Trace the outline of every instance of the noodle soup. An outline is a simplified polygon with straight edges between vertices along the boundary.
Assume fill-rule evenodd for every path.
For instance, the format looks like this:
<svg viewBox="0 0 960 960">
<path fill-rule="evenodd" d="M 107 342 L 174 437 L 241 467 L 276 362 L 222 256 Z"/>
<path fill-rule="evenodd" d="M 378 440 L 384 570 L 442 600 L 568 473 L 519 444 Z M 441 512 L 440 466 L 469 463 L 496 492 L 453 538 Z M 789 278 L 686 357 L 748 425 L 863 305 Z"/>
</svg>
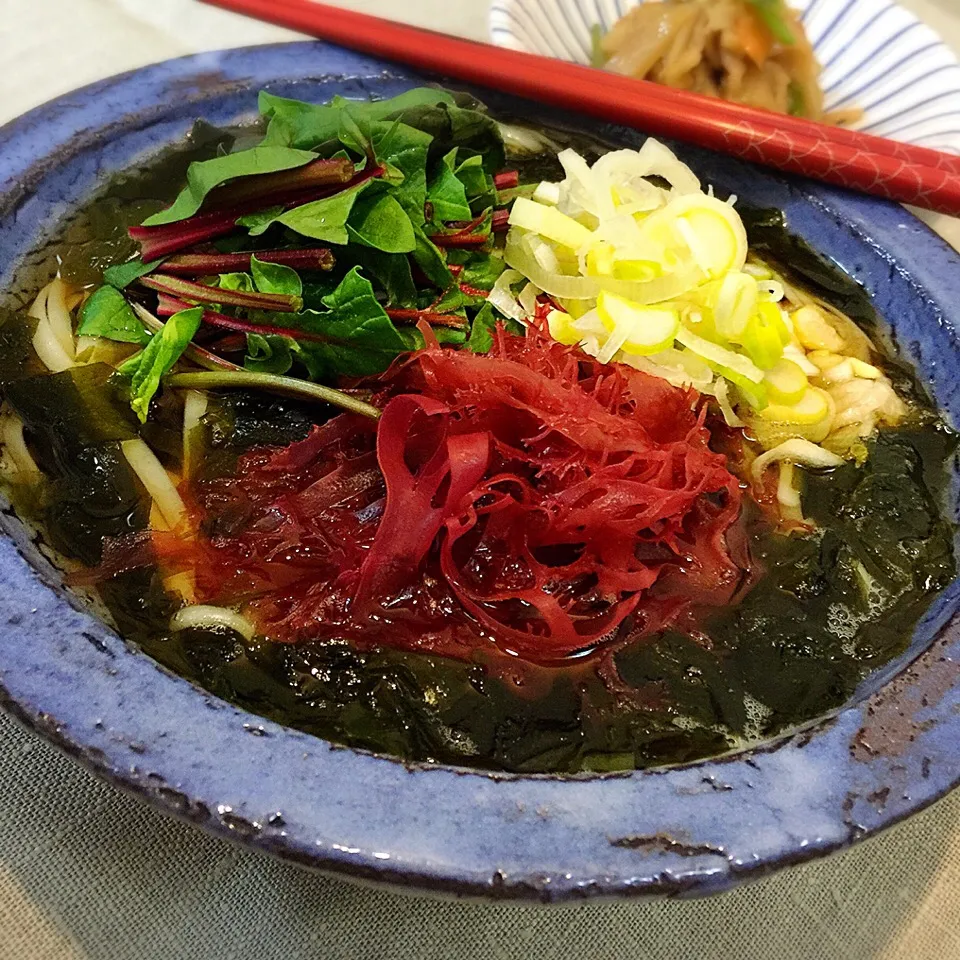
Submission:
<svg viewBox="0 0 960 960">
<path fill-rule="evenodd" d="M 264 95 L 267 131 L 262 143 L 199 143 L 182 192 L 186 153 L 147 178 L 115 188 L 108 218 L 101 202 L 62 239 L 60 276 L 2 327 L 4 473 L 20 513 L 38 522 L 78 588 L 93 590 L 121 632 L 166 666 L 245 708 L 337 742 L 413 759 L 531 772 L 630 769 L 720 754 L 807 723 L 843 703 L 868 673 L 902 653 L 915 622 L 955 573 L 943 488 L 954 440 L 908 369 L 893 360 L 861 291 L 790 239 L 776 215 L 718 198 L 661 143 L 621 152 L 582 142 L 530 156 L 529 134 L 500 126 L 478 106 L 433 89 L 370 105 L 313 106 Z M 798 283 L 790 267 L 805 257 L 823 274 L 824 288 Z"/>
</svg>

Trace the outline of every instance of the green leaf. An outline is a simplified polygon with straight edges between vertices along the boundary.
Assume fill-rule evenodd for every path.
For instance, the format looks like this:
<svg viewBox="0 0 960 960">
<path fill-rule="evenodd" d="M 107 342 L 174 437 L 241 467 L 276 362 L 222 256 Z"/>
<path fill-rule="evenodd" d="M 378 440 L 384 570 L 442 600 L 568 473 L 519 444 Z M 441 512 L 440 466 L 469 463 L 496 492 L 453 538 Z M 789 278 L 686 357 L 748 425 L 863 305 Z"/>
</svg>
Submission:
<svg viewBox="0 0 960 960">
<path fill-rule="evenodd" d="M 412 253 L 417 245 L 413 225 L 408 215 L 395 197 L 390 194 L 369 193 L 357 202 L 351 214 L 348 227 L 350 237 L 362 244 L 387 253 Z"/>
<path fill-rule="evenodd" d="M 455 147 L 459 147 L 465 156 L 476 155 L 480 157 L 482 166 L 492 176 L 504 167 L 505 152 L 499 126 L 492 117 L 478 109 L 461 107 L 455 104 L 441 103 L 406 111 L 402 118 L 404 122 L 432 136 L 434 140 L 431 150 L 432 157 L 444 157 Z"/>
<path fill-rule="evenodd" d="M 256 292 L 253 279 L 249 273 L 242 272 L 240 273 L 229 273 L 220 275 L 218 284 L 221 289 L 252 293 Z"/>
<path fill-rule="evenodd" d="M 159 387 L 161 380 L 177 362 L 198 331 L 203 315 L 203 307 L 195 307 L 179 312 L 168 319 L 161 330 L 152 337 L 143 351 L 121 368 L 120 372 L 131 375 L 130 395 L 132 408 L 142 423 L 146 422 L 151 401 Z M 132 360 L 138 361 L 132 370 Z"/>
<path fill-rule="evenodd" d="M 425 222 L 424 211 L 427 195 L 427 161 L 431 140 L 430 135 L 401 122 L 378 124 L 373 131 L 373 144 L 378 161 L 388 167 L 387 180 L 393 184 L 393 193 L 416 225 L 421 225 Z M 397 181 L 396 172 L 403 177 Z"/>
<path fill-rule="evenodd" d="M 464 183 L 456 176 L 456 164 L 458 148 L 453 148 L 436 167 L 428 185 L 427 202 L 431 204 L 433 209 L 433 220 L 437 222 L 450 221 L 468 221 L 473 218 Z"/>
<path fill-rule="evenodd" d="M 291 267 L 285 265 L 266 262 L 261 262 L 254 254 L 251 258 L 251 267 L 253 279 L 258 292 L 270 294 L 281 294 L 301 298 L 303 290 L 302 282 L 298 273 Z"/>
<path fill-rule="evenodd" d="M 346 245 L 349 241 L 349 235 L 346 227 L 347 221 L 359 196 L 369 184 L 364 184 L 331 196 L 305 204 L 283 213 L 249 230 L 252 236 L 261 235 L 272 223 L 279 223 L 304 236 L 337 245 Z"/>
<path fill-rule="evenodd" d="M 433 332 L 439 344 L 448 344 L 456 346 L 463 346 L 467 340 L 467 334 L 466 330 L 443 327 L 435 327 Z"/>
<path fill-rule="evenodd" d="M 323 301 L 329 312 L 323 313 L 306 311 L 296 317 L 302 327 L 325 338 L 324 344 L 303 342 L 299 346 L 300 358 L 306 364 L 312 378 L 318 380 L 333 380 L 340 376 L 364 376 L 383 372 L 396 357 L 409 349 L 408 343 L 394 325 L 377 299 L 372 284 L 355 268 L 350 271 L 336 290 Z"/>
<path fill-rule="evenodd" d="M 107 285 L 98 288 L 83 306 L 77 335 L 104 338 L 125 343 L 144 344 L 150 339 L 150 335 L 125 298 L 115 287 Z"/>
<path fill-rule="evenodd" d="M 415 88 L 391 99 L 382 101 L 348 101 L 338 97 L 330 105 L 316 105 L 275 96 L 266 92 L 260 92 L 259 105 L 261 114 L 270 120 L 263 145 L 280 145 L 303 149 L 314 149 L 337 138 L 340 128 L 340 114 L 343 106 L 349 103 L 355 118 L 363 117 L 370 124 L 396 117 L 412 109 L 444 103 L 454 104 L 453 97 L 446 91 L 429 88 Z"/>
<path fill-rule="evenodd" d="M 477 253 L 470 251 L 464 251 L 465 255 L 457 260 L 464 268 L 458 279 L 461 284 L 477 289 L 487 291 L 491 290 L 506 267 L 502 258 L 486 253 Z"/>
<path fill-rule="evenodd" d="M 447 266 L 447 262 L 439 248 L 431 241 L 421 227 L 417 226 L 415 230 L 416 245 L 413 255 L 415 261 L 431 283 L 441 290 L 448 290 L 454 283 L 454 279 Z"/>
<path fill-rule="evenodd" d="M 413 279 L 409 257 L 402 254 L 389 254 L 370 248 L 358 246 L 351 251 L 366 274 L 377 282 L 386 294 L 388 303 L 393 306 L 403 308 L 415 308 L 417 304 L 417 289 Z"/>
<path fill-rule="evenodd" d="M 103 276 L 106 283 L 119 290 L 123 290 L 131 283 L 157 269 L 164 260 L 157 260 L 145 264 L 139 258 L 124 264 L 108 267 L 104 272 Z"/>
<path fill-rule="evenodd" d="M 316 153 L 280 146 L 261 146 L 209 160 L 192 163 L 187 172 L 187 185 L 171 206 L 144 221 L 144 226 L 154 226 L 176 222 L 194 215 L 200 208 L 208 193 L 216 187 L 235 178 L 295 169 L 318 159 Z"/>
<path fill-rule="evenodd" d="M 473 353 L 486 354 L 491 350 L 493 345 L 493 334 L 497 321 L 497 317 L 491 304 L 486 303 L 474 319 L 469 338 L 465 347 Z"/>
<path fill-rule="evenodd" d="M 494 334 L 498 323 L 502 324 L 507 332 L 516 335 L 521 335 L 525 332 L 523 326 L 515 321 L 499 319 L 491 304 L 486 303 L 474 319 L 469 338 L 466 343 L 466 349 L 476 353 L 486 354 L 492 349 L 494 342 Z"/>
<path fill-rule="evenodd" d="M 282 206 L 274 206 L 257 212 L 239 217 L 236 224 L 241 227 L 248 228 L 251 235 L 258 236 L 265 232 L 268 227 L 282 214 L 285 208 Z"/>
<path fill-rule="evenodd" d="M 787 46 L 791 46 L 796 43 L 796 39 L 784 16 L 785 10 L 783 0 L 748 0 L 763 21 L 777 40 Z"/>
<path fill-rule="evenodd" d="M 362 109 L 363 105 L 345 100 L 339 110 L 339 127 L 337 138 L 342 144 L 362 157 L 368 156 L 372 149 L 372 137 L 370 120 Z"/>
<path fill-rule="evenodd" d="M 425 302 L 421 308 L 428 309 L 432 312 L 442 314 L 457 314 L 465 317 L 465 308 L 478 305 L 478 298 L 463 292 L 458 285 L 454 284 L 450 289 L 445 292 L 439 300 L 434 300 L 433 291 L 426 291 L 424 298 Z"/>
<path fill-rule="evenodd" d="M 247 354 L 244 360 L 245 369 L 256 372 L 280 375 L 287 373 L 293 365 L 293 353 L 298 348 L 295 342 L 286 337 L 278 335 L 247 334 Z"/>
<path fill-rule="evenodd" d="M 332 275 L 327 275 L 316 281 L 308 281 L 303 284 L 303 294 L 304 308 L 309 311 L 323 311 L 323 299 L 331 294 L 339 284 L 341 277 Z M 356 245 L 349 250 L 356 261 L 362 264 L 364 261 L 359 254 L 375 254 L 373 250 Z"/>
<path fill-rule="evenodd" d="M 359 268 L 354 268 L 347 275 L 332 294 L 324 298 L 323 303 L 331 311 L 336 314 L 338 320 L 351 318 L 365 321 L 387 316 L 376 298 L 371 282 L 361 274 Z"/>
<path fill-rule="evenodd" d="M 497 200 L 497 193 L 494 178 L 484 167 L 482 159 L 478 154 L 463 161 L 456 169 L 456 174 L 459 180 L 463 183 L 467 198 L 471 206 L 472 212 L 478 213 L 490 207 L 496 206 Z"/>
</svg>

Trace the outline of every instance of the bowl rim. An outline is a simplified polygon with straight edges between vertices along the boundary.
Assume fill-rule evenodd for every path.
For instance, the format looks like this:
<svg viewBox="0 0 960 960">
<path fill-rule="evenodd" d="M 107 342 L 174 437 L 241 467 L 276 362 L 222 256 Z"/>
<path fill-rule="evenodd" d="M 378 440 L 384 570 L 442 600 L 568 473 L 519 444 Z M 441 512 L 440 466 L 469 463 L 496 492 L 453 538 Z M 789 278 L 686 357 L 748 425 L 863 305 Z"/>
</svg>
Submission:
<svg viewBox="0 0 960 960">
<path fill-rule="evenodd" d="M 792 863 L 819 857 L 882 829 L 932 803 L 960 781 L 960 623 L 945 609 L 929 621 L 938 638 L 911 664 L 903 657 L 877 692 L 812 729 L 745 753 L 677 768 L 575 778 L 498 774 L 406 763 L 330 744 L 236 708 L 166 671 L 56 589 L 56 575 L 31 553 L 30 540 L 9 521 L 5 525 L 14 536 L 0 537 L 0 706 L 105 779 L 212 833 L 324 872 L 462 896 L 559 902 L 592 897 L 711 894 Z M 34 242 L 38 199 L 47 177 L 64 165 L 89 163 L 129 134 L 167 143 L 192 111 L 254 101 L 256 89 L 314 87 L 389 94 L 421 81 L 416 74 L 321 43 L 296 42 L 184 57 L 110 78 L 48 102 L 0 129 L 0 250 Z M 757 170 L 757 182 L 790 194 L 800 229 L 830 231 L 831 256 L 845 244 L 906 283 L 953 344 L 960 321 L 958 254 L 899 206 L 798 180 L 779 180 Z"/>
</svg>

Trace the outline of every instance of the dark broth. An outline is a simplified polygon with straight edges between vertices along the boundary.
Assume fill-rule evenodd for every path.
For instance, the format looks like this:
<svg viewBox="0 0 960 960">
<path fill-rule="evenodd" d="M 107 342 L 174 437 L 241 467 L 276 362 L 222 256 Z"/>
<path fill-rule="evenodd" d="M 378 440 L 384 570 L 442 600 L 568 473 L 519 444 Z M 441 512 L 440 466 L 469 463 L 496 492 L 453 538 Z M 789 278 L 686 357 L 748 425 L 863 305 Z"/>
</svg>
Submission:
<svg viewBox="0 0 960 960">
<path fill-rule="evenodd" d="M 885 432 L 869 445 L 869 462 L 807 479 L 804 510 L 820 526 L 815 536 L 780 537 L 755 518 L 754 555 L 766 573 L 743 602 L 706 620 L 699 641 L 670 631 L 619 649 L 614 663 L 598 655 L 552 669 L 523 666 L 495 656 L 472 664 L 391 650 L 360 653 L 345 643 L 287 646 L 211 630 L 168 631 L 173 606 L 154 571 L 129 572 L 102 587 L 102 598 L 122 634 L 166 667 L 219 696 L 270 719 L 343 744 L 409 759 L 524 772 L 613 771 L 684 762 L 725 752 L 810 722 L 843 704 L 867 675 L 905 651 L 917 620 L 955 575 L 952 528 L 944 518 L 946 464 L 955 448 L 955 435 L 942 424 L 910 370 L 890 358 L 890 372 L 918 410 L 908 428 Z M 45 377 L 30 362 L 29 323 L 10 311 L 0 332 L 0 379 L 24 420 L 38 461 L 51 479 L 46 492 L 11 491 L 20 513 L 39 524 L 55 549 L 88 565 L 99 562 L 102 538 L 145 528 L 149 508 L 143 491 L 118 452 L 118 443 L 136 434 L 136 425 L 98 366 Z M 32 258 L 34 268 L 60 256 L 65 279 L 83 284 L 98 281 L 102 267 L 133 252 L 124 229 L 173 197 L 190 159 L 212 156 L 226 135 L 201 127 L 191 150 L 174 153 L 152 168 L 123 178 L 69 223 L 61 237 Z M 208 474 L 228 473 L 243 450 L 299 440 L 330 412 L 254 394 L 233 393 L 217 399 L 208 418 Z M 879 342 L 883 340 L 865 292 L 788 234 L 778 214 L 745 212 L 753 243 L 780 266 L 789 262 L 807 285 L 861 322 Z M 175 397 L 167 397 L 143 435 L 160 456 L 178 457 L 182 411 Z"/>
</svg>

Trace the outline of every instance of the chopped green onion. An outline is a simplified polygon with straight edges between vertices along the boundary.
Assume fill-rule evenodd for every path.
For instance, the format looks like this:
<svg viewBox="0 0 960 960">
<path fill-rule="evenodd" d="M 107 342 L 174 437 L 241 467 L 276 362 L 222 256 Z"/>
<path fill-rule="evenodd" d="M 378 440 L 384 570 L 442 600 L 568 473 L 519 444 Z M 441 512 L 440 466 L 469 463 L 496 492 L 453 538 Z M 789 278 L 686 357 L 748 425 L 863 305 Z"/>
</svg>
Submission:
<svg viewBox="0 0 960 960">
<path fill-rule="evenodd" d="M 591 47 L 590 62 L 593 67 L 602 69 L 606 64 L 609 59 L 603 47 L 604 31 L 603 26 L 599 23 L 595 23 L 591 29 Z"/>
<path fill-rule="evenodd" d="M 783 0 L 748 0 L 763 21 L 777 40 L 787 46 L 791 46 L 796 43 L 796 39 L 792 31 L 784 18 L 784 5 Z"/>
</svg>

